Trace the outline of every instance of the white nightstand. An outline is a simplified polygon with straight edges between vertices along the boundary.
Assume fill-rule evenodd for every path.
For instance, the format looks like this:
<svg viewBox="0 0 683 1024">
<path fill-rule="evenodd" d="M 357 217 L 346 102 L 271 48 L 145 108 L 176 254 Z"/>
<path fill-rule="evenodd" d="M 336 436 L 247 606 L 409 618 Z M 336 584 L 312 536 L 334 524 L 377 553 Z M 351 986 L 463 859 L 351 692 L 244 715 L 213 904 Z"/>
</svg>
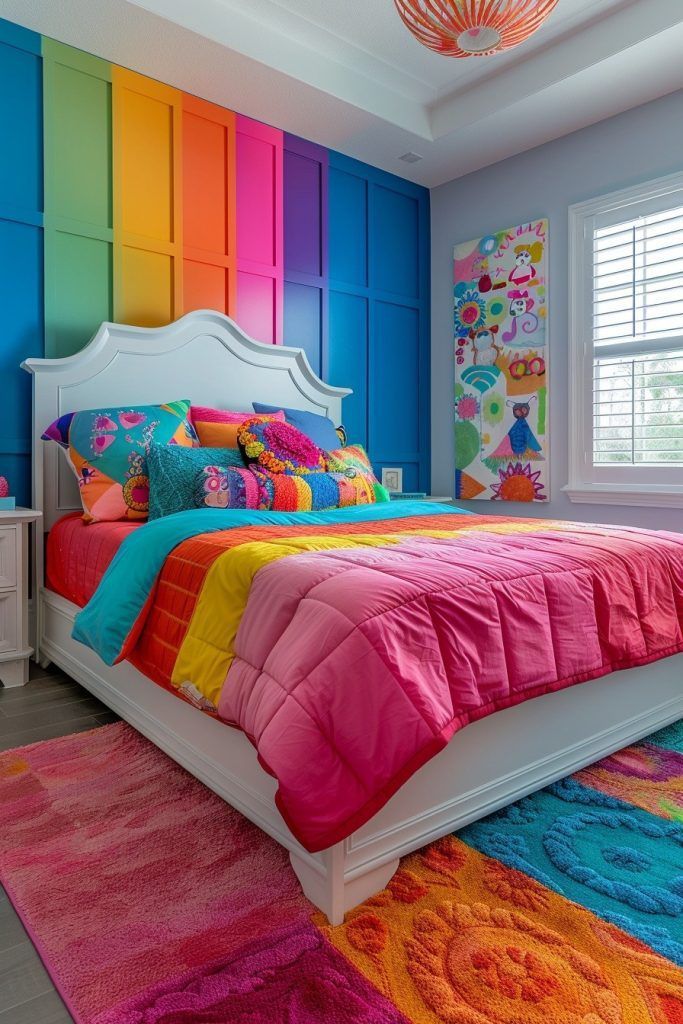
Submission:
<svg viewBox="0 0 683 1024">
<path fill-rule="evenodd" d="M 28 602 L 29 580 L 29 526 L 42 517 L 40 512 L 24 508 L 17 508 L 13 510 L 0 510 L 0 681 L 7 687 L 24 685 L 28 681 L 29 658 L 33 651 L 29 644 Z"/>
</svg>

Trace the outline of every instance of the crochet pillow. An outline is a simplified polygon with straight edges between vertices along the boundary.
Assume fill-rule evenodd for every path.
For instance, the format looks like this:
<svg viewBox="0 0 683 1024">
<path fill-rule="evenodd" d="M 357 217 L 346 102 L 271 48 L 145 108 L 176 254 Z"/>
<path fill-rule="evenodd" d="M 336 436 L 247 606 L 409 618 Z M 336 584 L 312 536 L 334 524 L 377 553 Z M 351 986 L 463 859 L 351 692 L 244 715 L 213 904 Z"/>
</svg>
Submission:
<svg viewBox="0 0 683 1024">
<path fill-rule="evenodd" d="M 194 474 L 192 505 L 197 508 L 207 507 L 227 509 L 270 509 L 268 494 L 264 491 L 259 476 L 243 466 L 239 468 L 228 465 L 215 464 L 206 466 Z"/>
<path fill-rule="evenodd" d="M 341 474 L 350 479 L 360 476 L 368 480 L 374 489 L 375 501 L 380 502 L 389 501 L 390 497 L 388 492 L 379 481 L 375 474 L 368 455 L 363 446 L 359 444 L 354 444 L 327 452 L 327 467 L 329 471 Z"/>
<path fill-rule="evenodd" d="M 344 442 L 345 433 L 341 439 L 331 419 L 327 417 L 308 411 L 254 402 L 252 404 L 255 412 L 261 414 L 271 414 L 281 409 L 287 422 L 309 437 L 318 447 L 325 451 L 336 448 Z"/>
<path fill-rule="evenodd" d="M 238 450 L 237 434 L 240 427 L 246 420 L 255 418 L 253 413 L 239 411 L 221 410 L 208 407 L 192 406 L 191 411 L 191 418 L 199 439 L 199 443 L 205 447 L 230 449 Z M 285 423 L 285 415 L 283 411 L 277 411 L 267 416 L 259 416 L 258 419 L 269 420 L 274 419 Z"/>
<path fill-rule="evenodd" d="M 78 480 L 85 521 L 143 520 L 148 517 L 149 488 L 147 454 L 152 441 L 165 445 L 192 447 L 196 442 L 196 435 L 188 419 L 189 399 L 161 405 L 112 407 L 66 414 L 51 424 L 42 435 L 43 440 L 53 440 L 61 446 Z"/>
<path fill-rule="evenodd" d="M 306 435 L 286 422 L 260 420 L 257 416 L 245 422 L 238 432 L 238 443 L 245 461 L 258 467 L 276 473 L 301 476 L 324 471 L 326 467 L 326 454 Z"/>
<path fill-rule="evenodd" d="M 149 520 L 180 512 L 195 507 L 195 493 L 197 473 L 208 466 L 245 467 L 239 450 L 208 448 L 188 448 L 171 445 L 162 445 L 154 443 L 149 448 L 147 457 L 150 488 L 149 501 Z"/>
</svg>

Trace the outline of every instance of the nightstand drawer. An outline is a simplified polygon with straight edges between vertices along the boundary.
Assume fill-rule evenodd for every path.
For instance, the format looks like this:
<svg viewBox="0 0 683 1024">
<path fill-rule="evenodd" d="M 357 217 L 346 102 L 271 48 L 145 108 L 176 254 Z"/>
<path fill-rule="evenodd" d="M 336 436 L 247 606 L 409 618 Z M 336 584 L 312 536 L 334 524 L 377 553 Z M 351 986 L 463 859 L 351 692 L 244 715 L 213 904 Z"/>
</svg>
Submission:
<svg viewBox="0 0 683 1024">
<path fill-rule="evenodd" d="M 0 528 L 0 588 L 16 587 L 17 579 L 16 551 L 17 541 L 16 543 L 17 532 L 15 526 L 5 526 Z"/>
<path fill-rule="evenodd" d="M 14 592 L 0 593 L 0 653 L 17 650 L 19 646 L 17 633 L 18 621 L 18 595 Z"/>
</svg>

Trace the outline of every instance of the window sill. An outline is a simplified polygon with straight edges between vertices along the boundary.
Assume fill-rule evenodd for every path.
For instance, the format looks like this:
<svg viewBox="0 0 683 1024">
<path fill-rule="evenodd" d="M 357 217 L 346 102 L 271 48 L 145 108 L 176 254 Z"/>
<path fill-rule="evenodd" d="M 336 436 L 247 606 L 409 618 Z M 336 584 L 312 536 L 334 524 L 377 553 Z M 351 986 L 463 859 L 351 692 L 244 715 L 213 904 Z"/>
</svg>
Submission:
<svg viewBox="0 0 683 1024">
<path fill-rule="evenodd" d="M 631 488 L 616 484 L 569 484 L 561 489 L 573 503 L 620 505 L 646 507 L 658 507 L 683 508 L 683 486 L 659 487 L 644 486 Z"/>
</svg>

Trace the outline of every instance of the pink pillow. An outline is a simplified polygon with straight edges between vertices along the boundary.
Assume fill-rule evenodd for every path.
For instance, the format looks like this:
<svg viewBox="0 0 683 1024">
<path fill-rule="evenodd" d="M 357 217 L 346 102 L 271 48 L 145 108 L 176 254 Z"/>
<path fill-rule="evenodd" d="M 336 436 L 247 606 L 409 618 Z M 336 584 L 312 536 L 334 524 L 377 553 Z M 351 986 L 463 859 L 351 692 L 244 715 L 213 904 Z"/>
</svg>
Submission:
<svg viewBox="0 0 683 1024">
<path fill-rule="evenodd" d="M 257 419 L 265 421 L 274 420 L 285 422 L 285 414 L 281 410 L 273 413 L 257 415 L 252 412 L 224 410 L 208 407 L 192 406 L 190 410 L 190 418 L 197 434 L 202 447 L 234 449 L 238 450 L 237 436 L 238 430 L 245 421 Z"/>
</svg>

